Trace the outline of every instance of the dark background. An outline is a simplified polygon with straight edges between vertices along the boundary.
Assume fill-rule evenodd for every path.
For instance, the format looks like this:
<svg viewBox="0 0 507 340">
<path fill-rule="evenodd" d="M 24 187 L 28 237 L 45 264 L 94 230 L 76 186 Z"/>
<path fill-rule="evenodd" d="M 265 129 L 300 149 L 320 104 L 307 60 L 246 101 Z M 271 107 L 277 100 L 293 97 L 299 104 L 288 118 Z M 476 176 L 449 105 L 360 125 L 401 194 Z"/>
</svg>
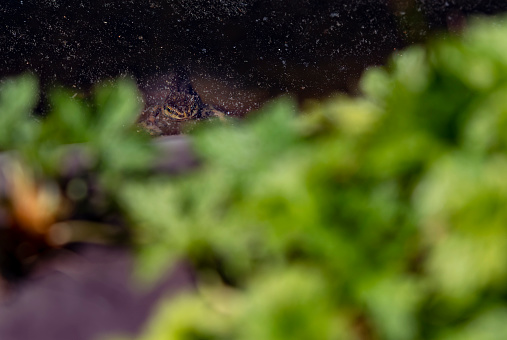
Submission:
<svg viewBox="0 0 507 340">
<path fill-rule="evenodd" d="M 263 89 L 273 95 L 288 91 L 303 96 L 321 96 L 337 90 L 353 90 L 358 77 L 366 66 L 385 62 L 387 56 L 395 50 L 424 39 L 429 35 L 444 29 L 459 30 L 465 22 L 465 16 L 479 13 L 490 14 L 507 10 L 507 1 L 407 0 L 352 0 L 319 1 L 303 0 L 281 1 L 253 0 L 222 1 L 216 0 L 173 1 L 153 0 L 108 1 L 54 0 L 4 0 L 0 6 L 1 29 L 0 34 L 0 77 L 30 70 L 41 76 L 43 84 L 60 84 L 85 89 L 100 79 L 128 74 L 140 80 L 151 79 L 172 71 L 176 67 L 185 67 L 195 78 L 229 80 L 235 87 Z"/>
</svg>

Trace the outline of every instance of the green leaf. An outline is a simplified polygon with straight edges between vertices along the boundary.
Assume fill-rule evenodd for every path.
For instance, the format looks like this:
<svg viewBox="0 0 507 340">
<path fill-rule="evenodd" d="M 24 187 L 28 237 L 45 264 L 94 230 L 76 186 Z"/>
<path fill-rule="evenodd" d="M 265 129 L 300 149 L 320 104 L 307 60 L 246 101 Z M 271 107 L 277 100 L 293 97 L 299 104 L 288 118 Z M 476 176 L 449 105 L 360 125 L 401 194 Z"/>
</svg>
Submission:
<svg viewBox="0 0 507 340">
<path fill-rule="evenodd" d="M 35 122 L 29 119 L 38 99 L 38 83 L 35 76 L 28 74 L 22 76 L 5 80 L 0 88 L 0 149 L 5 149 L 19 146 L 35 139 L 37 135 L 37 129 Z"/>
<path fill-rule="evenodd" d="M 97 115 L 95 123 L 95 128 L 96 138 L 105 144 L 113 142 L 124 132 L 131 130 L 137 118 L 141 111 L 142 104 L 140 95 L 135 84 L 132 80 L 125 79 L 121 79 L 112 86 L 111 84 L 103 84 L 96 87 L 95 94 L 95 102 L 97 109 Z"/>
</svg>

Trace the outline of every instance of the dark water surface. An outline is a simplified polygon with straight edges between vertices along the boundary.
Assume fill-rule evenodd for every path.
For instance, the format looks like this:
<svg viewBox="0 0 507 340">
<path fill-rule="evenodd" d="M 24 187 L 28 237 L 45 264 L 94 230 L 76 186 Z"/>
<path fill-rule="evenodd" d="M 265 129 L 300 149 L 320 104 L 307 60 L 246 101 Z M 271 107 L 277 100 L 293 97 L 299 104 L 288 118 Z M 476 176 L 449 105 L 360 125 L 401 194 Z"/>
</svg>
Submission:
<svg viewBox="0 0 507 340">
<path fill-rule="evenodd" d="M 172 1 L 154 0 L 109 1 L 53 0 L 4 0 L 0 6 L 1 29 L 0 34 L 0 78 L 29 70 L 39 75 L 44 85 L 58 83 L 84 90 L 101 79 L 127 74 L 133 76 L 143 83 L 152 82 L 179 67 L 187 69 L 203 96 L 238 97 L 240 101 L 249 101 L 242 91 L 253 91 L 263 98 L 289 92 L 302 96 L 321 96 L 337 91 L 353 90 L 362 71 L 366 66 L 383 63 L 392 52 L 414 42 L 424 40 L 430 33 L 443 29 L 459 29 L 466 21 L 465 17 L 474 14 L 491 14 L 507 10 L 507 1 L 409 0 L 326 0 L 322 1 L 300 0 L 284 1 L 250 0 L 223 1 L 217 0 Z"/>
</svg>

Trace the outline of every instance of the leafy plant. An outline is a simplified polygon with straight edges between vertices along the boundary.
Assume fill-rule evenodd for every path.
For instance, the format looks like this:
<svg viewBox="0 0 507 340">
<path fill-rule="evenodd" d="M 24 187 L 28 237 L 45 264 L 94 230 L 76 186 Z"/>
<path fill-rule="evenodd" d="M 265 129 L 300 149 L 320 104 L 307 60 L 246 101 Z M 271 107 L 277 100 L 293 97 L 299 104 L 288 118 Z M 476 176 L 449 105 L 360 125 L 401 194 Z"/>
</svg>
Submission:
<svg viewBox="0 0 507 340">
<path fill-rule="evenodd" d="M 507 105 L 507 24 L 504 18 L 490 18 L 474 22 L 460 37 L 450 36 L 399 52 L 387 67 L 368 70 L 362 80 L 363 97 L 353 98 L 341 96 L 324 101 L 309 102 L 299 115 L 291 99 L 277 100 L 246 122 L 233 126 L 215 126 L 196 131 L 191 138 L 205 165 L 199 171 L 172 178 L 155 178 L 126 184 L 122 190 L 122 202 L 131 215 L 138 242 L 139 270 L 149 278 L 178 259 L 189 258 L 199 272 L 197 291 L 164 303 L 140 339 L 475 339 L 498 339 L 505 335 L 507 260 L 507 181 L 506 129 Z"/>
<path fill-rule="evenodd" d="M 34 76 L 28 74 L 3 81 L 0 91 L 0 212 L 0 269 L 4 277 L 11 278 L 24 275 L 28 264 L 50 247 L 56 247 L 73 240 L 84 240 L 97 239 L 112 241 L 117 238 L 124 238 L 128 230 L 118 227 L 123 218 L 117 206 L 117 192 L 121 184 L 140 175 L 146 175 L 152 170 L 157 151 L 146 134 L 137 132 L 134 124 L 141 109 L 140 97 L 133 82 L 123 79 L 114 84 L 102 84 L 96 87 L 93 100 L 81 100 L 64 89 L 54 89 L 50 96 L 51 108 L 47 117 L 37 118 L 32 112 L 37 102 L 38 85 Z M 113 229 L 106 225 L 117 224 Z"/>
</svg>

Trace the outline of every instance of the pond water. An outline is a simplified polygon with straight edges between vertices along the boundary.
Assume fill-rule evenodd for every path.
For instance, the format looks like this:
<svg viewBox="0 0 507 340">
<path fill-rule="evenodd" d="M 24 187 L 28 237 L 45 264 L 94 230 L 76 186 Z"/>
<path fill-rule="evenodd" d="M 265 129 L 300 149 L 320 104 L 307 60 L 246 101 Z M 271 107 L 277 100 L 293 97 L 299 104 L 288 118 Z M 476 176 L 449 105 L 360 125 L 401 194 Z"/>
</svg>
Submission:
<svg viewBox="0 0 507 340">
<path fill-rule="evenodd" d="M 424 39 L 431 33 L 443 29 L 457 30 L 464 24 L 466 16 L 479 13 L 490 14 L 507 9 L 507 2 L 477 1 L 473 4 L 462 5 L 457 1 L 392 0 L 316 1 L 219 0 L 173 1 L 162 0 L 98 1 L 87 2 L 78 0 L 9 0 L 0 5 L 2 28 L 0 35 L 0 78 L 30 70 L 41 78 L 43 86 L 62 84 L 83 92 L 99 80 L 124 75 L 135 77 L 153 100 L 163 95 L 164 79 L 178 69 L 189 73 L 196 89 L 204 100 L 240 113 L 255 107 L 268 98 L 288 92 L 301 98 L 325 96 L 336 91 L 355 91 L 358 78 L 365 67 L 384 63 L 391 53 L 407 45 Z"/>
</svg>

